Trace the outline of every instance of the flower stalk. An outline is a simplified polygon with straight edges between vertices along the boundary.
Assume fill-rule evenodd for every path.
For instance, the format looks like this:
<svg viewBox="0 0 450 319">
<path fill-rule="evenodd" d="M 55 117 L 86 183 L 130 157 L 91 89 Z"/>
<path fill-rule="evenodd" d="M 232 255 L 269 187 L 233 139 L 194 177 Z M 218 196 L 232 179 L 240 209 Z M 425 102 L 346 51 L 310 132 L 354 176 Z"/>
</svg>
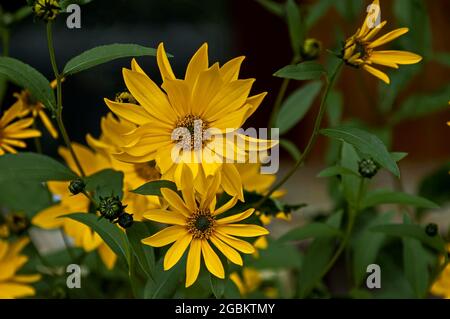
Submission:
<svg viewBox="0 0 450 319">
<path fill-rule="evenodd" d="M 51 62 L 54 74 L 57 84 L 57 101 L 56 118 L 57 124 L 67 148 L 69 149 L 70 153 L 73 158 L 76 165 L 82 177 L 84 177 L 85 173 L 73 149 L 66 129 L 62 119 L 62 76 L 59 72 L 58 67 L 56 61 L 55 52 L 53 42 L 52 23 L 50 20 L 47 24 L 47 40 L 50 57 Z"/>
<path fill-rule="evenodd" d="M 336 79 L 344 62 L 340 61 L 333 72 L 330 78 L 326 78 L 326 87 L 320 105 L 318 114 L 316 118 L 314 126 L 313 131 L 305 149 L 295 164 L 277 184 L 266 194 L 256 206 L 258 208 L 277 190 L 286 183 L 289 179 L 296 171 L 299 167 L 303 165 L 306 159 L 309 155 L 312 149 L 316 142 L 322 122 L 324 116 L 326 111 L 326 103 L 329 93 L 334 85 Z"/>
</svg>

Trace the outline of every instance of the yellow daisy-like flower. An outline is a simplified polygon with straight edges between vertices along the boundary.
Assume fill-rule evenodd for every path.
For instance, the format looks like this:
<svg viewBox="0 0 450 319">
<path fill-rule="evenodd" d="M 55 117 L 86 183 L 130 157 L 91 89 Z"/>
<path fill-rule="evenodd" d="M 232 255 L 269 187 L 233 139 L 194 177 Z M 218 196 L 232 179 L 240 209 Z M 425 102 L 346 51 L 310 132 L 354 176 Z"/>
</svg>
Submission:
<svg viewBox="0 0 450 319">
<path fill-rule="evenodd" d="M 450 265 L 447 265 L 446 267 L 441 273 L 439 277 L 434 283 L 431 288 L 431 292 L 433 295 L 442 297 L 446 299 L 450 299 Z M 448 245 L 448 250 L 450 253 L 450 245 Z"/>
<path fill-rule="evenodd" d="M 220 207 L 216 209 L 216 194 L 220 186 L 220 176 L 216 175 L 208 179 L 208 191 L 197 200 L 192 183 L 192 176 L 189 171 L 183 171 L 184 177 L 187 181 L 191 180 L 191 187 L 182 188 L 182 198 L 175 192 L 169 189 L 161 189 L 161 193 L 169 205 L 170 210 L 151 210 L 143 216 L 150 220 L 171 225 L 150 237 L 142 240 L 143 244 L 160 247 L 173 243 L 164 257 L 164 271 L 172 268 L 180 259 L 189 246 L 186 269 L 186 287 L 191 286 L 196 280 L 200 271 L 201 257 L 202 255 L 208 271 L 217 277 L 224 278 L 225 274 L 221 260 L 212 248 L 210 242 L 232 262 L 238 265 L 243 265 L 243 261 L 238 251 L 247 254 L 254 253 L 254 247 L 249 243 L 233 236 L 248 237 L 254 237 L 268 234 L 267 230 L 261 226 L 249 224 L 239 224 L 239 222 L 253 215 L 254 209 L 249 209 L 241 213 L 222 218 L 217 218 L 223 213 L 232 208 L 237 203 L 237 197 L 233 198 Z"/>
<path fill-rule="evenodd" d="M 155 160 L 163 179 L 174 181 L 180 189 L 188 185 L 181 180 L 183 170 L 189 169 L 193 175 L 196 190 L 203 194 L 207 193 L 206 180 L 209 176 L 219 174 L 222 188 L 229 194 L 243 200 L 242 183 L 235 165 L 227 162 L 245 159 L 250 150 L 271 148 L 275 143 L 237 134 L 238 142 L 234 143 L 227 138 L 225 132 L 231 132 L 239 128 L 261 103 L 266 93 L 249 96 L 254 79 L 237 79 L 243 57 L 238 57 L 219 67 L 218 62 L 209 67 L 207 45 L 203 45 L 193 56 L 187 68 L 184 79 L 177 79 L 173 72 L 162 44 L 157 49 L 157 61 L 163 81 L 162 86 L 163 91 L 146 75 L 134 59 L 132 63 L 132 69 L 123 69 L 123 76 L 128 90 L 139 104 L 118 102 L 105 99 L 106 104 L 118 116 L 136 125 L 137 128 L 121 136 L 122 150 L 120 154 L 116 154 L 117 159 L 131 163 L 145 163 Z M 182 135 L 187 131 L 190 136 Z"/>
<path fill-rule="evenodd" d="M 375 21 L 378 21 L 380 16 L 380 9 L 379 0 L 375 0 L 372 4 L 362 27 L 358 29 L 354 35 L 346 40 L 343 52 L 343 58 L 346 63 L 355 67 L 361 67 L 365 70 L 388 84 L 390 83 L 389 77 L 383 72 L 372 66 L 375 64 L 398 69 L 398 65 L 407 64 L 414 64 L 421 61 L 422 57 L 414 53 L 403 51 L 390 50 L 378 51 L 377 48 L 401 36 L 409 31 L 408 27 L 396 29 L 376 39 L 373 39 L 385 25 L 386 21 L 381 22 L 378 26 Z"/>
<path fill-rule="evenodd" d="M 45 112 L 45 108 L 42 103 L 34 99 L 27 90 L 24 90 L 19 93 L 15 93 L 14 95 L 17 99 L 16 103 L 21 104 L 21 111 L 18 117 L 25 117 L 30 114 L 35 120 L 38 116 L 47 130 L 54 139 L 58 139 L 58 133 L 51 121 Z"/>
<path fill-rule="evenodd" d="M 21 112 L 21 104 L 15 102 L 9 109 L 5 111 L 3 115 L 0 119 L 0 156 L 5 154 L 6 152 L 11 153 L 17 153 L 17 150 L 14 148 L 26 148 L 26 143 L 22 140 L 24 139 L 41 136 L 41 133 L 37 130 L 28 128 L 33 124 L 34 119 L 32 118 L 21 119 L 14 122 L 13 121 L 19 117 Z"/>
<path fill-rule="evenodd" d="M 21 298 L 35 295 L 35 289 L 30 284 L 40 280 L 41 276 L 38 274 L 33 275 L 17 274 L 20 269 L 28 260 L 27 256 L 20 254 L 22 250 L 29 242 L 29 238 L 23 238 L 11 243 L 4 240 L 0 240 L 0 299 Z"/>
</svg>

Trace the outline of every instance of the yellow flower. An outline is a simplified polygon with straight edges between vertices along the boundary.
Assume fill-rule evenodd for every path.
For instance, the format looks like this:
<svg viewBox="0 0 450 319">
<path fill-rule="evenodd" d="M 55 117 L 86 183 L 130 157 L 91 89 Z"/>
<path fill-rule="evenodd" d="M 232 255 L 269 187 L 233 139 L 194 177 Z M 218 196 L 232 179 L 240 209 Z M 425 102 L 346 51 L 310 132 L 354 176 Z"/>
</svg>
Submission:
<svg viewBox="0 0 450 319">
<path fill-rule="evenodd" d="M 11 298 L 18 298 L 31 296 L 35 295 L 35 289 L 29 284 L 38 281 L 42 277 L 38 274 L 32 275 L 17 274 L 21 267 L 28 261 L 28 257 L 20 254 L 22 250 L 29 242 L 29 238 L 23 238 L 11 243 L 0 239 L 0 299 Z"/>
<path fill-rule="evenodd" d="M 0 156 L 5 154 L 6 152 L 13 153 L 17 153 L 16 148 L 26 148 L 26 143 L 22 139 L 42 136 L 38 130 L 28 128 L 33 124 L 34 118 L 29 118 L 23 119 L 13 122 L 17 118 L 19 117 L 21 110 L 21 104 L 16 102 L 9 109 L 5 111 L 3 115 L 0 119 Z"/>
<path fill-rule="evenodd" d="M 139 104 L 117 102 L 105 99 L 106 104 L 118 116 L 136 125 L 137 128 L 121 136 L 122 151 L 114 156 L 120 160 L 131 163 L 145 163 L 155 160 L 163 179 L 174 181 L 180 189 L 187 185 L 180 180 L 184 170 L 190 170 L 194 178 L 195 189 L 204 195 L 207 191 L 206 180 L 209 176 L 219 174 L 222 188 L 229 194 L 243 200 L 242 184 L 239 174 L 234 164 L 224 164 L 225 160 L 232 161 L 245 159 L 248 151 L 256 148 L 260 150 L 269 148 L 275 144 L 271 141 L 263 141 L 237 133 L 237 139 L 242 143 L 234 143 L 224 134 L 228 129 L 235 130 L 241 127 L 244 122 L 258 107 L 267 93 L 263 93 L 249 97 L 250 92 L 254 79 L 237 79 L 243 57 L 235 58 L 221 67 L 216 63 L 209 67 L 207 45 L 203 45 L 191 59 L 184 79 L 177 79 L 173 72 L 162 44 L 159 44 L 157 54 L 157 60 L 163 81 L 162 86 L 163 92 L 143 71 L 134 59 L 132 63 L 132 69 L 123 69 L 123 76 L 128 90 Z M 190 133 L 189 137 L 176 135 L 186 131 Z M 205 139 L 206 134 L 212 135 Z"/>
<path fill-rule="evenodd" d="M 450 299 L 450 264 L 446 266 L 446 267 L 441 273 L 439 277 L 434 283 L 431 288 L 431 293 L 434 295 L 442 297 L 446 299 Z M 448 251 L 450 252 L 450 244 L 448 247 Z"/>
<path fill-rule="evenodd" d="M 58 139 L 58 133 L 51 121 L 48 117 L 44 110 L 45 109 L 44 105 L 40 102 L 33 99 L 29 92 L 24 90 L 19 93 L 15 93 L 14 95 L 17 99 L 17 103 L 21 104 L 21 111 L 19 115 L 20 117 L 24 117 L 30 114 L 35 120 L 39 116 L 43 124 L 47 130 L 54 139 Z"/>
<path fill-rule="evenodd" d="M 164 271 L 172 268 L 181 258 L 189 246 L 186 269 L 186 287 L 191 286 L 196 280 L 199 274 L 202 254 L 208 271 L 217 277 L 224 278 L 225 274 L 223 266 L 218 256 L 211 247 L 210 242 L 232 262 L 238 265 L 243 265 L 243 261 L 238 251 L 247 254 L 254 253 L 254 247 L 249 243 L 233 236 L 248 237 L 254 237 L 268 234 L 267 230 L 260 226 L 248 224 L 239 224 L 239 222 L 253 215 L 254 209 L 249 209 L 241 213 L 222 218 L 218 218 L 220 214 L 226 212 L 236 204 L 237 198 L 233 198 L 219 208 L 216 208 L 216 194 L 220 186 L 220 176 L 216 175 L 208 179 L 207 184 L 208 192 L 197 199 L 192 184 L 192 176 L 189 171 L 183 171 L 185 181 L 191 181 L 191 187 L 182 188 L 182 198 L 175 192 L 169 189 L 161 189 L 161 193 L 169 205 L 170 210 L 153 210 L 143 215 L 146 218 L 158 222 L 173 225 L 143 240 L 144 244 L 159 247 L 174 243 L 167 252 L 164 258 Z"/>
<path fill-rule="evenodd" d="M 379 0 L 374 0 L 362 26 L 354 35 L 346 40 L 343 52 L 343 58 L 346 63 L 355 67 L 361 67 L 365 70 L 388 84 L 390 83 L 389 77 L 383 72 L 373 67 L 374 63 L 380 65 L 397 69 L 399 64 L 414 64 L 421 61 L 422 57 L 416 54 L 410 52 L 404 51 L 389 50 L 381 51 L 375 50 L 380 46 L 390 42 L 408 32 L 409 28 L 402 28 L 396 29 L 380 37 L 375 40 L 374 38 L 387 22 L 385 20 L 378 25 L 376 23 L 380 16 L 380 9 Z"/>
<path fill-rule="evenodd" d="M 248 294 L 253 292 L 258 289 L 262 282 L 262 279 L 259 271 L 255 269 L 248 267 L 242 268 L 242 277 L 236 272 L 230 274 L 230 278 L 236 285 L 238 289 L 242 296 L 248 295 Z"/>
</svg>

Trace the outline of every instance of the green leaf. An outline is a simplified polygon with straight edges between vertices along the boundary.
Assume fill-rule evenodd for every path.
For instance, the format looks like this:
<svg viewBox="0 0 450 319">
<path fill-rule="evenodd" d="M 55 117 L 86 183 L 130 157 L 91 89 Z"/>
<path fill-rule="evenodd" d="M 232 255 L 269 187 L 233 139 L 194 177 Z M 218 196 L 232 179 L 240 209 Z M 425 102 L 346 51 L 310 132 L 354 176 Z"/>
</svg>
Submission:
<svg viewBox="0 0 450 319">
<path fill-rule="evenodd" d="M 111 61 L 116 59 L 128 57 L 149 56 L 155 56 L 157 51 L 153 48 L 149 48 L 134 44 L 111 44 L 96 47 L 92 49 L 88 50 L 73 58 L 65 65 L 63 72 L 64 76 L 71 75 Z"/>
<path fill-rule="evenodd" d="M 300 9 L 297 5 L 294 0 L 287 0 L 285 7 L 287 21 L 291 43 L 292 51 L 293 49 L 294 56 L 300 56 L 301 50 L 304 40 L 304 26 L 301 19 L 300 13 Z"/>
<path fill-rule="evenodd" d="M 8 57 L 0 57 L 0 73 L 8 78 L 12 82 L 20 87 L 28 90 L 34 98 L 43 103 L 45 107 L 51 110 L 56 110 L 56 100 L 48 80 L 38 71 L 29 65 L 22 62 L 16 59 Z"/>
<path fill-rule="evenodd" d="M 180 284 L 180 279 L 182 278 L 182 274 L 185 267 L 185 263 L 180 261 L 173 267 L 169 270 L 165 271 L 163 269 L 163 259 L 162 257 L 156 266 L 154 276 L 155 280 L 148 280 L 144 292 L 144 299 L 157 299 L 168 298 L 172 297 Z"/>
<path fill-rule="evenodd" d="M 400 106 L 393 116 L 392 121 L 393 124 L 396 124 L 404 120 L 417 118 L 421 118 L 429 114 L 443 110 L 448 109 L 448 103 L 450 95 L 450 84 L 432 93 L 420 94 L 412 95 L 407 98 Z"/>
<path fill-rule="evenodd" d="M 406 278 L 410 283 L 416 296 L 419 298 L 424 298 L 428 292 L 429 278 L 428 263 L 426 253 L 420 241 L 412 238 L 406 237 L 402 238 L 403 246 L 403 264 Z M 408 216 L 405 215 L 403 226 L 412 226 Z"/>
<path fill-rule="evenodd" d="M 280 134 L 284 134 L 297 124 L 304 116 L 312 105 L 316 97 L 319 93 L 322 85 L 320 82 L 312 82 L 305 85 L 296 91 L 291 95 L 287 99 L 283 104 L 277 117 L 276 121 L 276 125 L 279 129 Z"/>
<path fill-rule="evenodd" d="M 155 181 L 149 182 L 143 185 L 132 191 L 132 192 L 143 195 L 149 195 L 162 196 L 161 192 L 161 188 L 168 188 L 174 191 L 178 191 L 175 183 L 171 181 L 165 180 L 157 180 L 159 181 Z"/>
<path fill-rule="evenodd" d="M 376 136 L 363 130 L 357 128 L 344 126 L 339 127 L 324 129 L 320 131 L 323 135 L 346 142 L 352 145 L 360 152 L 371 157 L 382 166 L 392 172 L 395 176 L 400 177 L 400 172 L 396 163 L 392 158 L 382 141 Z"/>
<path fill-rule="evenodd" d="M 333 167 L 329 167 L 321 171 L 317 176 L 318 177 L 331 177 L 341 175 L 352 175 L 358 177 L 360 176 L 357 172 L 345 167 L 339 166 L 331 166 Z"/>
<path fill-rule="evenodd" d="M 362 199 L 361 204 L 362 208 L 374 207 L 381 204 L 395 204 L 410 205 L 416 207 L 427 208 L 432 209 L 439 208 L 439 206 L 431 201 L 422 197 L 414 195 L 401 192 L 393 191 L 384 189 L 380 189 L 367 193 L 366 196 Z"/>
<path fill-rule="evenodd" d="M 152 273 L 155 267 L 155 257 L 154 248 L 150 246 L 146 245 L 141 242 L 142 240 L 152 235 L 146 223 L 140 222 L 135 221 L 132 226 L 126 229 L 126 233 L 132 250 L 139 264 L 147 277 L 153 279 Z"/>
<path fill-rule="evenodd" d="M 28 218 L 32 218 L 38 212 L 52 205 L 52 196 L 43 183 L 35 181 L 8 180 L 6 181 L 0 181 L 0 207 L 8 208 L 10 210 L 18 212 L 24 212 Z"/>
<path fill-rule="evenodd" d="M 390 152 L 391 156 L 394 161 L 399 162 L 405 158 L 408 154 L 409 153 L 401 152 Z"/>
<path fill-rule="evenodd" d="M 303 240 L 308 238 L 312 238 L 335 237 L 339 236 L 343 233 L 340 230 L 324 223 L 318 223 L 314 222 L 291 230 L 279 238 L 279 241 L 283 242 L 286 241 L 290 241 Z"/>
<path fill-rule="evenodd" d="M 85 178 L 86 190 L 94 192 L 95 199 L 99 200 L 100 197 L 117 196 L 122 200 L 123 192 L 123 172 L 117 171 L 110 169 L 105 169 Z"/>
<path fill-rule="evenodd" d="M 439 63 L 445 66 L 450 67 L 450 53 L 444 52 L 434 53 L 434 60 Z"/>
<path fill-rule="evenodd" d="M 316 238 L 309 247 L 303 259 L 303 262 L 300 271 L 299 290 L 298 288 L 300 298 L 305 298 L 322 278 L 325 268 L 332 257 L 335 247 L 335 238 Z M 333 227 L 338 228 L 339 229 L 342 217 L 342 210 L 328 217 L 326 224 Z"/>
<path fill-rule="evenodd" d="M 381 248 L 386 236 L 386 234 L 370 231 L 370 228 L 381 224 L 385 224 L 391 221 L 394 215 L 393 211 L 392 212 L 384 213 L 376 217 L 372 220 L 352 239 L 353 259 L 353 276 L 356 287 L 359 287 L 367 274 L 366 270 L 368 265 L 375 263 L 378 253 Z"/>
<path fill-rule="evenodd" d="M 100 219 L 97 215 L 89 213 L 71 213 L 73 214 L 64 215 L 59 218 L 69 218 L 79 222 L 89 227 L 99 235 L 111 249 L 116 255 L 124 258 L 128 265 L 130 264 L 130 252 L 127 238 L 124 232 L 119 229 L 119 227 L 105 219 Z"/>
<path fill-rule="evenodd" d="M 216 299 L 222 299 L 225 291 L 226 283 L 227 280 L 218 278 L 212 274 L 210 272 L 209 276 L 211 289 Z"/>
<path fill-rule="evenodd" d="M 446 253 L 445 247 L 445 243 L 439 235 L 432 237 L 426 234 L 424 227 L 419 225 L 407 224 L 387 224 L 385 225 L 380 225 L 370 228 L 371 231 L 385 233 L 383 234 L 404 238 L 404 237 L 416 239 L 420 241 L 426 245 L 440 252 Z"/>
<path fill-rule="evenodd" d="M 327 111 L 328 117 L 330 124 L 331 127 L 336 126 L 340 123 L 342 117 L 343 107 L 343 97 L 341 92 L 334 90 L 333 90 L 329 92 L 328 97 L 326 101 Z"/>
<path fill-rule="evenodd" d="M 0 157 L 0 181 L 35 181 L 39 182 L 56 181 L 61 181 L 72 180 L 78 176 L 68 168 L 50 157 L 44 155 L 33 153 L 23 153 L 13 154 L 7 154 Z"/>
<path fill-rule="evenodd" d="M 343 192 L 344 196 L 348 203 L 355 205 L 357 202 L 359 196 L 358 191 L 361 178 L 360 176 L 357 176 L 345 174 L 346 175 L 342 175 L 342 184 Z M 354 172 L 358 172 L 358 162 L 360 159 L 354 147 L 346 142 L 342 143 L 340 163 L 342 167 Z"/>
<path fill-rule="evenodd" d="M 284 9 L 282 4 L 276 2 L 271 0 L 255 0 L 268 11 L 277 16 L 282 17 L 284 13 Z"/>
<path fill-rule="evenodd" d="M 309 8 L 308 13 L 306 16 L 305 21 L 306 28 L 307 30 L 311 29 L 320 18 L 324 16 L 324 15 L 328 10 L 330 8 L 334 1 L 332 0 L 320 0 L 315 3 Z"/>
<path fill-rule="evenodd" d="M 315 80 L 319 79 L 324 75 L 326 75 L 326 72 L 322 65 L 316 62 L 312 61 L 303 62 L 295 65 L 288 65 L 274 73 L 274 76 L 284 78 L 296 80 Z"/>
<path fill-rule="evenodd" d="M 340 0 L 338 1 L 333 1 L 336 8 L 339 13 L 346 19 L 350 21 L 355 20 L 355 18 L 360 17 L 360 16 L 365 14 L 364 9 L 364 2 L 362 1 L 346 0 Z"/>
<path fill-rule="evenodd" d="M 295 144 L 290 141 L 286 139 L 280 139 L 280 146 L 286 150 L 292 158 L 296 161 L 298 161 L 301 155 L 301 153 L 300 151 Z"/>
</svg>

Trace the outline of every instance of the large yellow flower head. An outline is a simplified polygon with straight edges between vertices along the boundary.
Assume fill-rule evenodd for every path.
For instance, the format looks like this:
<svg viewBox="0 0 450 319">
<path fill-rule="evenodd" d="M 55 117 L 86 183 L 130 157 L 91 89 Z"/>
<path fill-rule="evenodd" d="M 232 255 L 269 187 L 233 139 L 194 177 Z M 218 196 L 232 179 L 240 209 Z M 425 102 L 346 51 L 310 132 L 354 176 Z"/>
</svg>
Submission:
<svg viewBox="0 0 450 319">
<path fill-rule="evenodd" d="M 220 186 L 220 174 L 209 178 L 207 184 L 208 190 L 206 194 L 197 196 L 192 187 L 182 188 L 182 198 L 175 192 L 169 189 L 161 188 L 161 193 L 169 205 L 169 210 L 151 210 L 143 216 L 151 220 L 171 225 L 150 237 L 142 240 L 144 244 L 160 247 L 172 244 L 164 258 L 164 269 L 167 270 L 173 267 L 181 258 L 189 246 L 186 269 L 186 287 L 191 286 L 196 280 L 199 274 L 202 256 L 208 271 L 219 278 L 224 278 L 225 274 L 222 262 L 209 243 L 211 243 L 232 262 L 238 265 L 243 265 L 243 261 L 238 251 L 247 254 L 253 253 L 255 249 L 251 244 L 233 236 L 248 237 L 254 237 L 268 234 L 267 230 L 261 226 L 249 224 L 239 224 L 239 222 L 253 215 L 254 209 L 250 209 L 224 218 L 219 218 L 221 214 L 232 208 L 237 202 L 236 196 L 220 207 L 216 208 L 216 194 Z M 192 180 L 192 176 L 189 171 L 183 171 L 185 181 Z"/>
<path fill-rule="evenodd" d="M 399 64 L 414 64 L 421 61 L 422 57 L 414 53 L 404 51 L 390 50 L 378 51 L 377 48 L 401 36 L 409 31 L 408 27 L 396 29 L 376 39 L 375 37 L 387 22 L 376 23 L 380 20 L 381 13 L 379 0 L 375 0 L 368 9 L 368 13 L 362 25 L 353 36 L 347 39 L 343 51 L 343 58 L 346 63 L 355 67 L 361 67 L 365 70 L 388 84 L 390 83 L 389 77 L 383 72 L 372 66 L 376 64 L 397 69 Z"/>
<path fill-rule="evenodd" d="M 20 254 L 22 250 L 29 242 L 29 238 L 23 238 L 11 243 L 4 240 L 0 240 L 0 299 L 11 298 L 21 298 L 35 295 L 35 289 L 29 284 L 40 280 L 41 276 L 38 274 L 33 275 L 17 274 L 17 273 L 28 260 L 27 256 Z"/>
<path fill-rule="evenodd" d="M 187 68 L 184 79 L 177 79 L 173 72 L 162 44 L 159 44 L 157 54 L 157 61 L 163 81 L 161 90 L 144 72 L 134 59 L 132 63 L 132 69 L 123 69 L 123 75 L 127 88 L 138 104 L 117 102 L 105 99 L 106 104 L 117 116 L 135 124 L 137 128 L 122 136 L 122 151 L 115 156 L 120 160 L 132 163 L 144 163 L 155 160 L 163 179 L 174 180 L 179 189 L 190 186 L 182 182 L 183 170 L 187 169 L 192 173 L 196 190 L 206 194 L 206 180 L 209 176 L 220 175 L 221 186 L 229 194 L 243 200 L 242 183 L 236 167 L 229 161 L 245 160 L 249 150 L 270 148 L 274 143 L 238 134 L 234 137 L 242 143 L 233 143 L 226 134 L 239 129 L 250 115 L 255 111 L 267 93 L 249 96 L 254 79 L 237 79 L 243 57 L 238 57 L 219 67 L 218 62 L 209 67 L 207 44 L 202 45 L 192 58 Z"/>
<path fill-rule="evenodd" d="M 0 119 L 0 156 L 5 154 L 6 152 L 13 153 L 17 153 L 17 150 L 14 148 L 26 148 L 26 143 L 22 140 L 24 139 L 41 136 L 41 133 L 37 130 L 28 128 L 33 124 L 34 120 L 33 118 L 29 118 L 23 119 L 13 122 L 13 121 L 19 117 L 22 110 L 22 103 L 15 102 L 9 109 L 5 111 L 3 115 Z"/>
</svg>

